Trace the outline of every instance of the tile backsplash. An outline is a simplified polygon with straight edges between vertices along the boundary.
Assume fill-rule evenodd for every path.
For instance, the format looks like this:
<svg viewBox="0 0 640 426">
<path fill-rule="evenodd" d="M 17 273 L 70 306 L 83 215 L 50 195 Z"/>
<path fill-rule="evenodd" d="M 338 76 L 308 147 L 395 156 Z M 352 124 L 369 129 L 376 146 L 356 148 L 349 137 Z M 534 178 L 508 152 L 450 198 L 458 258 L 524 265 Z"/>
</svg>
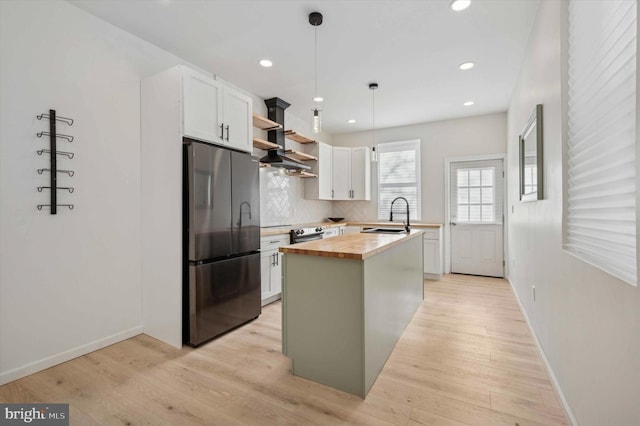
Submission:
<svg viewBox="0 0 640 426">
<path fill-rule="evenodd" d="M 261 227 L 298 224 L 323 221 L 332 216 L 332 201 L 306 200 L 304 196 L 304 183 L 302 178 L 286 176 L 281 168 L 260 168 L 261 222 Z"/>
<path fill-rule="evenodd" d="M 335 201 L 332 206 L 333 216 L 338 217 L 343 217 L 348 221 L 377 221 L 377 204 L 373 201 Z"/>
</svg>

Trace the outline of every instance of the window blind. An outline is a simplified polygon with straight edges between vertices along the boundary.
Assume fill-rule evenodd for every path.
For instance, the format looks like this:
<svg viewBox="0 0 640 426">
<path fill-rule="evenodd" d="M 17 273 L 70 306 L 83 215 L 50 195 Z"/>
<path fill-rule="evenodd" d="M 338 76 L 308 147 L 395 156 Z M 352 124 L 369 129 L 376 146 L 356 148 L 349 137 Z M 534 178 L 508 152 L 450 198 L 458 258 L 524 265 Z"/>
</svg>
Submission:
<svg viewBox="0 0 640 426">
<path fill-rule="evenodd" d="M 635 1 L 615 0 L 570 0 L 569 6 L 568 81 L 568 183 L 565 249 L 587 262 L 633 285 L 637 285 L 636 222 L 636 97 L 637 7 Z"/>
<path fill-rule="evenodd" d="M 410 219 L 417 220 L 421 219 L 420 168 L 420 140 L 382 143 L 378 145 L 378 219 L 389 220 L 391 203 L 397 196 L 403 196 L 409 201 Z M 394 219 L 400 220 L 405 218 L 406 205 L 403 201 L 399 201 L 394 204 Z"/>
</svg>

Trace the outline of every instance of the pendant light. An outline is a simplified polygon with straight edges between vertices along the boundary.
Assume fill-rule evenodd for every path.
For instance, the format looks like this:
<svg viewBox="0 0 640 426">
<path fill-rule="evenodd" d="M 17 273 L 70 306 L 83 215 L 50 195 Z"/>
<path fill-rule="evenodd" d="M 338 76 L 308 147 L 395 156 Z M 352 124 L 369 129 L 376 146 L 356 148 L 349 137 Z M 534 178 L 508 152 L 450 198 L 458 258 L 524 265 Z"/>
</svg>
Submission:
<svg viewBox="0 0 640 426">
<path fill-rule="evenodd" d="M 321 132 L 321 120 L 320 111 L 321 111 L 318 107 L 318 102 L 320 102 L 324 99 L 318 96 L 317 88 L 318 84 L 317 71 L 317 27 L 321 25 L 323 21 L 323 15 L 318 12 L 312 12 L 308 18 L 310 24 L 314 26 L 315 35 L 314 44 L 314 48 L 315 54 L 314 58 L 315 78 L 315 86 L 314 97 L 313 99 L 315 103 L 313 111 L 313 118 L 312 125 L 313 131 L 316 135 Z"/>
<path fill-rule="evenodd" d="M 375 137 L 375 92 L 378 88 L 378 84 L 374 82 L 369 84 L 369 88 L 372 93 L 372 147 L 371 162 L 377 162 L 376 142 Z"/>
</svg>

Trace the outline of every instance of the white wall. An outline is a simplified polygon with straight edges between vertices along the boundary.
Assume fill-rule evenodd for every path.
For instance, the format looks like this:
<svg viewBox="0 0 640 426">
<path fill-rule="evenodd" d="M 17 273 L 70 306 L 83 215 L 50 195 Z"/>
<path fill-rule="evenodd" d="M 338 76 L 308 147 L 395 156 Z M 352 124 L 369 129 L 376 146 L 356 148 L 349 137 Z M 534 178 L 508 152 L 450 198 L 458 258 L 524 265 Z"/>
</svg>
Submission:
<svg viewBox="0 0 640 426">
<path fill-rule="evenodd" d="M 421 205 L 422 215 L 420 222 L 435 223 L 445 223 L 445 213 L 444 162 L 446 158 L 491 154 L 502 154 L 506 152 L 506 113 L 496 113 L 487 115 L 425 123 L 414 125 L 376 130 L 375 134 L 377 143 L 417 139 L 421 139 L 421 167 L 422 201 Z M 376 163 L 372 163 L 372 201 L 335 201 L 333 208 L 333 216 L 344 217 L 348 220 L 377 220 L 377 170 Z M 373 144 L 371 131 L 334 135 L 332 145 L 339 146 L 360 146 Z"/>
<path fill-rule="evenodd" d="M 509 215 L 510 280 L 527 315 L 562 391 L 579 425 L 623 425 L 640 424 L 640 290 L 633 287 L 575 258 L 562 250 L 563 162 L 561 37 L 563 25 L 563 2 L 543 1 L 540 6 L 518 82 L 508 112 L 509 213 L 513 205 L 514 213 Z M 544 104 L 544 200 L 528 203 L 518 202 L 518 135 L 537 103 Z M 536 286 L 536 302 L 532 297 L 531 284 Z"/>
</svg>

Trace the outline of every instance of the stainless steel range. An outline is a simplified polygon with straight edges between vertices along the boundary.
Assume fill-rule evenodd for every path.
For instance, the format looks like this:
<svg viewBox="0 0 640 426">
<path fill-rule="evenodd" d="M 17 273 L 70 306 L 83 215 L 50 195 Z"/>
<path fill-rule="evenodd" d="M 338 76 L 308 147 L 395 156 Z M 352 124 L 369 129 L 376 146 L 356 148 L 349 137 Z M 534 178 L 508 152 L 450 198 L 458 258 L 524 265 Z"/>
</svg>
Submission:
<svg viewBox="0 0 640 426">
<path fill-rule="evenodd" d="M 315 240 L 322 239 L 324 234 L 324 228 L 320 226 L 315 227 L 297 228 L 290 230 L 290 244 L 295 244 Z"/>
</svg>

